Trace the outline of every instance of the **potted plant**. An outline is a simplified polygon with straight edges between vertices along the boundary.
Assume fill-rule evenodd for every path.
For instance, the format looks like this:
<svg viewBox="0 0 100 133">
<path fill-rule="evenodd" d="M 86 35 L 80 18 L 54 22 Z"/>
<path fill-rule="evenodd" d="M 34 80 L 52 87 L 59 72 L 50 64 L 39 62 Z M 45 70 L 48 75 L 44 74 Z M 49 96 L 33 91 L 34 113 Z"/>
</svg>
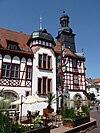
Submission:
<svg viewBox="0 0 100 133">
<path fill-rule="evenodd" d="M 84 106 L 80 107 L 80 108 L 76 110 L 74 108 L 68 109 L 70 108 L 65 107 L 62 113 L 62 117 L 63 125 L 67 127 L 68 128 L 69 128 L 73 127 L 78 126 L 85 123 L 90 121 L 89 110 L 87 106 Z"/>
<path fill-rule="evenodd" d="M 67 109 L 69 108 L 65 107 L 62 113 L 62 116 L 63 126 L 66 126 L 68 128 L 72 128 L 74 125 L 73 121 L 74 121 L 76 117 L 75 114 L 73 107 L 72 109 Z"/>
<path fill-rule="evenodd" d="M 50 92 L 51 93 L 49 93 L 47 98 L 48 98 L 47 102 L 48 104 L 46 109 L 43 109 L 43 114 L 46 118 L 48 115 L 48 114 L 54 112 L 54 109 L 50 106 L 52 106 L 53 99 L 54 101 L 55 95 L 54 94 Z"/>
<path fill-rule="evenodd" d="M 34 123 L 34 128 L 40 128 L 42 123 L 43 123 L 42 118 L 40 116 L 36 116 L 35 119 L 32 120 L 32 123 Z"/>
</svg>

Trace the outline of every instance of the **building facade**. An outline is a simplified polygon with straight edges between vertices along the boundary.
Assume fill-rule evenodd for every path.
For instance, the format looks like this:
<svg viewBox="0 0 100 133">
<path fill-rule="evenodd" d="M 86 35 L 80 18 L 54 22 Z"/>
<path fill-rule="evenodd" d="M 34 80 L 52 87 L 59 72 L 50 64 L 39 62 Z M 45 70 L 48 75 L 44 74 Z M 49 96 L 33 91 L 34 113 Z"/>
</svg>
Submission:
<svg viewBox="0 0 100 133">
<path fill-rule="evenodd" d="M 0 87 L 1 91 L 4 87 L 3 95 L 7 98 L 8 97 L 13 97 L 14 100 L 21 98 L 22 95 L 26 97 L 26 96 L 31 95 L 38 94 L 39 96 L 46 97 L 49 92 L 51 92 L 55 95 L 55 99 L 57 96 L 57 106 L 54 102 L 53 105 L 52 105 L 55 111 L 62 106 L 61 99 L 60 95 L 67 97 L 63 99 L 65 103 L 66 102 L 66 98 L 69 98 L 72 102 L 70 106 L 72 106 L 75 104 L 75 100 L 85 101 L 86 99 L 86 85 L 85 68 L 85 64 L 84 66 L 85 59 L 83 51 L 79 53 L 76 52 L 75 44 L 75 40 L 74 39 L 75 35 L 72 30 L 69 26 L 69 18 L 65 13 L 60 17 L 60 21 L 61 27 L 58 32 L 58 34 L 56 38 L 58 42 L 55 42 L 51 34 L 47 32 L 47 30 L 46 29 L 42 30 L 41 26 L 39 31 L 33 31 L 32 35 L 25 34 L 21 32 L 12 31 L 7 29 L 0 28 Z M 43 113 L 42 111 L 47 105 L 46 103 L 42 104 L 35 104 L 31 106 L 31 110 L 41 110 L 41 113 Z M 23 114 L 25 114 L 27 109 L 28 110 L 29 110 L 29 106 L 27 105 L 23 105 Z"/>
<path fill-rule="evenodd" d="M 62 96 L 66 102 L 66 98 L 71 100 L 71 102 L 70 106 L 74 106 L 76 101 L 79 100 L 85 102 L 87 98 L 86 97 L 86 83 L 85 66 L 85 59 L 83 51 L 78 53 L 77 51 L 76 53 L 75 42 L 75 35 L 72 30 L 69 26 L 69 18 L 64 12 L 62 16 L 60 17 L 60 21 L 61 27 L 58 32 L 57 41 L 56 45 L 55 50 L 58 54 L 57 61 L 57 79 L 58 95 L 62 94 Z M 59 99 L 60 103 L 59 102 L 58 106 L 62 106 L 59 104 L 62 104 L 60 100 Z M 62 99 L 61 96 L 60 99 Z M 64 105 L 64 100 L 63 103 Z"/>
<path fill-rule="evenodd" d="M 86 82 L 87 93 L 91 93 L 95 94 L 95 97 L 100 96 L 100 78 L 90 79 L 92 78 L 88 78 L 87 77 Z"/>
</svg>

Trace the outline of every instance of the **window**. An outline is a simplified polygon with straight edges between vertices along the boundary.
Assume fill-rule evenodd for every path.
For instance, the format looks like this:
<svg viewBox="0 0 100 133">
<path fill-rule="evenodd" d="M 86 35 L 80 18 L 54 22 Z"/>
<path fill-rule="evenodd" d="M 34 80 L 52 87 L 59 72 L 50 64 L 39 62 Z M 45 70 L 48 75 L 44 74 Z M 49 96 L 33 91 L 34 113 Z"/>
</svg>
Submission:
<svg viewBox="0 0 100 133">
<path fill-rule="evenodd" d="M 48 79 L 48 92 L 50 92 L 51 88 L 51 79 Z"/>
<path fill-rule="evenodd" d="M 43 77 L 43 94 L 46 94 L 46 84 L 47 78 L 45 77 Z"/>
<path fill-rule="evenodd" d="M 2 77 L 5 78 L 11 78 L 9 77 L 14 78 L 18 78 L 19 76 L 19 65 L 17 64 L 12 64 L 12 67 L 11 64 L 5 63 L 3 63 L 2 70 Z M 10 68 L 11 68 L 11 69 L 10 70 Z"/>
<path fill-rule="evenodd" d="M 43 55 L 39 54 L 39 68 L 42 68 L 42 56 Z"/>
<path fill-rule="evenodd" d="M 25 95 L 26 97 L 30 95 L 28 94 L 31 92 L 28 91 L 27 90 Z"/>
<path fill-rule="evenodd" d="M 38 93 L 41 94 L 42 92 L 41 93 L 42 83 L 42 79 L 40 78 L 38 78 Z"/>
<path fill-rule="evenodd" d="M 48 56 L 48 69 L 52 68 L 51 67 L 50 64 L 51 66 L 51 56 Z"/>
<path fill-rule="evenodd" d="M 38 64 L 39 68 L 46 69 L 51 69 L 52 65 L 51 67 L 52 63 L 52 57 L 47 55 L 48 54 L 42 54 L 44 55 L 40 54 L 39 55 Z"/>
<path fill-rule="evenodd" d="M 8 48 L 7 46 L 8 49 L 17 50 L 17 45 L 13 44 L 8 44 Z"/>
<path fill-rule="evenodd" d="M 48 77 L 44 77 L 42 78 L 38 78 L 38 94 L 48 94 L 48 92 L 50 92 L 52 88 L 51 84 L 52 86 L 52 80 L 47 78 Z"/>
<path fill-rule="evenodd" d="M 32 78 L 32 67 L 31 66 L 27 66 L 26 74 L 26 78 L 27 80 L 31 80 Z"/>
<path fill-rule="evenodd" d="M 19 78 L 19 65 L 17 64 L 12 64 L 12 70 L 11 77 L 14 78 Z"/>
<path fill-rule="evenodd" d="M 46 68 L 46 59 L 47 55 L 45 54 L 43 54 L 43 68 Z"/>
<path fill-rule="evenodd" d="M 78 84 L 78 75 L 74 75 L 74 84 Z"/>
<path fill-rule="evenodd" d="M 72 65 L 73 67 L 77 67 L 77 61 L 76 60 L 72 60 Z"/>
<path fill-rule="evenodd" d="M 10 76 L 10 64 L 4 63 L 2 67 L 2 77 L 7 78 L 11 77 Z"/>
</svg>

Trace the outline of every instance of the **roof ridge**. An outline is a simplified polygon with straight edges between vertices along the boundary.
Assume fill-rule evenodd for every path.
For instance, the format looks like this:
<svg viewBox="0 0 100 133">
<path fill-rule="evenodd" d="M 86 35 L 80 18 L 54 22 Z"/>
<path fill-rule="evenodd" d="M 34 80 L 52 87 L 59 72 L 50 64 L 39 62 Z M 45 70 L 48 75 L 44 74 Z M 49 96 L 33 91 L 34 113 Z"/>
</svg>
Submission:
<svg viewBox="0 0 100 133">
<path fill-rule="evenodd" d="M 21 33 L 27 35 L 31 35 L 26 33 L 25 33 L 21 31 L 11 30 L 7 28 L 0 28 L 2 30 L 6 30 L 12 32 Z"/>
</svg>

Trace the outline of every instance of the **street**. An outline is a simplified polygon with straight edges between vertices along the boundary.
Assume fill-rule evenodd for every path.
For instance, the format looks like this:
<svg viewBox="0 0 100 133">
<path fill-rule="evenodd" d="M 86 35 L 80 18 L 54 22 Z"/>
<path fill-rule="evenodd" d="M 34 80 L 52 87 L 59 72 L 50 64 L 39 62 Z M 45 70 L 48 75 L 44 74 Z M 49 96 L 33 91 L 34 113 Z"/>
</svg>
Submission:
<svg viewBox="0 0 100 133">
<path fill-rule="evenodd" d="M 94 109 L 90 111 L 90 116 L 95 119 L 96 119 L 97 123 L 97 128 L 93 129 L 90 133 L 100 133 L 100 108 L 99 108 L 98 112 L 94 106 Z"/>
</svg>

